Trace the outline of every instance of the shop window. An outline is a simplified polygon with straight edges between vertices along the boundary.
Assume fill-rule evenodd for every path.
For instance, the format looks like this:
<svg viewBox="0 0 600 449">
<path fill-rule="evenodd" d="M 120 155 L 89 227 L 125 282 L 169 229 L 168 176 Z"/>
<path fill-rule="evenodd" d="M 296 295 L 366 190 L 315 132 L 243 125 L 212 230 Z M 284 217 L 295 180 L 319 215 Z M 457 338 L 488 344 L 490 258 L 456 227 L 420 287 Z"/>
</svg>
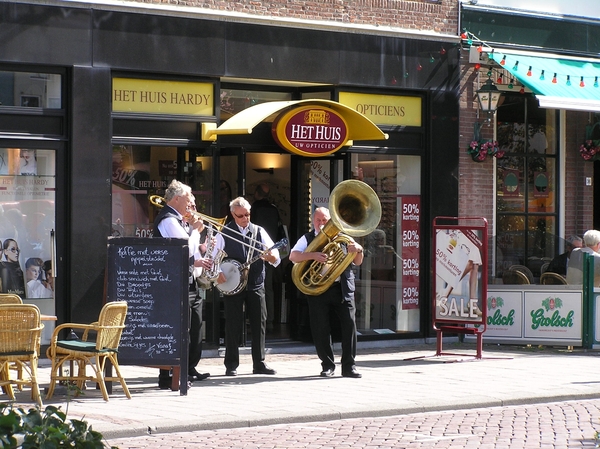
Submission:
<svg viewBox="0 0 600 449">
<path fill-rule="evenodd" d="M 504 102 L 499 108 L 497 114 L 497 138 L 501 150 L 505 152 L 505 156 L 497 160 L 496 180 L 497 224 L 495 256 L 495 270 L 496 278 L 500 279 L 511 266 L 518 265 L 529 267 L 535 279 L 541 275 L 541 267 L 555 256 L 558 249 L 557 226 L 557 208 L 556 187 L 558 183 L 557 174 L 557 114 L 555 110 L 540 109 L 535 98 L 526 96 L 505 94 Z"/>
<path fill-rule="evenodd" d="M 199 149 L 183 149 L 175 147 L 146 146 L 138 145 L 114 145 L 113 150 L 112 195 L 112 235 L 118 236 L 153 237 L 153 221 L 159 209 L 151 204 L 149 197 L 153 195 L 163 196 L 166 188 L 173 179 L 177 179 L 191 187 L 195 197 L 197 211 L 208 215 L 212 215 L 212 156 Z"/>
<path fill-rule="evenodd" d="M 62 78 L 59 74 L 24 72 L 16 72 L 0 71 L 0 106 L 13 106 L 31 108 L 62 109 Z"/>
<path fill-rule="evenodd" d="M 356 309 L 357 326 L 361 335 L 409 332 L 419 331 L 421 297 L 419 293 L 420 288 L 421 236 L 421 194 L 420 190 L 421 158 L 416 156 L 371 155 L 352 155 L 353 176 L 372 186 L 381 202 L 382 216 L 379 225 L 371 234 L 358 239 L 365 249 L 365 258 L 363 264 L 357 268 Z"/>
<path fill-rule="evenodd" d="M 289 92 L 281 92 L 265 91 L 245 89 L 232 89 L 222 88 L 220 92 L 220 119 L 224 121 L 241 111 L 258 104 L 274 101 L 290 101 L 293 95 Z"/>
</svg>

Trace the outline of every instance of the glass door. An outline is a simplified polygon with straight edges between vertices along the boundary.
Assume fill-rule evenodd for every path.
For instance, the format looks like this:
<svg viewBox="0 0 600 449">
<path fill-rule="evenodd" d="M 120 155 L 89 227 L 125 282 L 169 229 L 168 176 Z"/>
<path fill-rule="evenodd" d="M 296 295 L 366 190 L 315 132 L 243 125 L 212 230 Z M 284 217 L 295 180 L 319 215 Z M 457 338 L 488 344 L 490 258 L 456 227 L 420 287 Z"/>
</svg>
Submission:
<svg viewBox="0 0 600 449">
<path fill-rule="evenodd" d="M 54 267 L 55 245 L 54 239 L 55 223 L 55 198 L 56 178 L 55 151 L 47 149 L 9 148 L 0 148 L 0 293 L 18 294 L 25 302 L 37 305 L 40 309 L 42 314 L 55 315 L 54 288 Z M 54 325 L 46 323 L 42 343 L 49 341 Z"/>
</svg>

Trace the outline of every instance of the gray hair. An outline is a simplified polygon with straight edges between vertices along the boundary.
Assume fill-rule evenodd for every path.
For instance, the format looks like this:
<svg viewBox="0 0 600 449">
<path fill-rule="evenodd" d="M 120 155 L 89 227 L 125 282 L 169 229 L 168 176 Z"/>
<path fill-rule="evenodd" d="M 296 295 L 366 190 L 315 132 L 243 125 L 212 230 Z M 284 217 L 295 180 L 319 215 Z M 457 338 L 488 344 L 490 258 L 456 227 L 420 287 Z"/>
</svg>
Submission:
<svg viewBox="0 0 600 449">
<path fill-rule="evenodd" d="M 251 206 L 249 202 L 243 197 L 238 197 L 234 199 L 229 203 L 230 211 L 233 212 L 234 208 L 237 207 L 241 207 L 246 209 L 249 211 L 251 210 Z"/>
<path fill-rule="evenodd" d="M 574 246 L 575 241 L 576 242 L 580 242 L 583 246 L 583 239 L 580 237 L 576 235 L 570 235 L 566 240 L 567 244 L 570 246 Z"/>
<path fill-rule="evenodd" d="M 165 197 L 164 195 L 165 202 L 169 203 L 173 198 L 185 195 L 191 193 L 191 187 L 178 181 L 174 178 L 168 187 L 165 192 Z"/>
<path fill-rule="evenodd" d="M 583 241 L 584 241 L 586 247 L 592 247 L 600 243 L 600 231 L 596 230 L 590 230 L 586 231 L 583 237 Z"/>
</svg>

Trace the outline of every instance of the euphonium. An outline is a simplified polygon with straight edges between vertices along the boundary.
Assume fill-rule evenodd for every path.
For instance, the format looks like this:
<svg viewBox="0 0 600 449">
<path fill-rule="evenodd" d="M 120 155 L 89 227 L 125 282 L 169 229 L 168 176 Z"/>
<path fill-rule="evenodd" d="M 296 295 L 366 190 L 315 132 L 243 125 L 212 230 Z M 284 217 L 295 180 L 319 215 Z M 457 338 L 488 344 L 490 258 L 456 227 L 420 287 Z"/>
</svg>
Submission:
<svg viewBox="0 0 600 449">
<path fill-rule="evenodd" d="M 206 289 L 210 288 L 219 275 L 219 268 L 222 261 L 227 255 L 222 249 L 218 251 L 214 258 L 212 254 L 214 249 L 213 236 L 213 228 L 220 232 L 228 217 L 218 219 L 195 211 L 189 213 L 199 219 L 208 223 L 207 238 L 207 245 L 206 258 L 212 259 L 212 267 L 210 270 L 202 269 L 200 275 L 195 278 L 198 287 Z M 166 204 L 165 199 L 157 195 L 151 195 L 149 198 L 150 202 L 155 206 L 161 208 Z"/>
<path fill-rule="evenodd" d="M 358 237 L 370 234 L 379 224 L 381 217 L 381 204 L 377 195 L 373 189 L 364 182 L 356 180 L 346 180 L 337 185 L 331 193 L 329 204 L 331 218 L 307 248 L 304 252 L 322 252 L 328 254 L 327 262 L 322 263 L 311 260 L 301 262 L 294 265 L 292 269 L 292 279 L 297 288 L 304 294 L 314 296 L 324 293 L 344 271 L 352 261 L 356 254 L 347 252 L 346 246 L 352 241 L 350 237 Z"/>
<path fill-rule="evenodd" d="M 206 258 L 212 259 L 212 267 L 209 269 L 202 269 L 200 275 L 195 278 L 197 284 L 199 288 L 207 289 L 211 288 L 213 284 L 219 276 L 220 266 L 223 260 L 227 255 L 223 250 L 219 249 L 213 258 L 212 254 L 214 250 L 213 225 L 209 223 L 207 233 L 207 239 Z"/>
</svg>

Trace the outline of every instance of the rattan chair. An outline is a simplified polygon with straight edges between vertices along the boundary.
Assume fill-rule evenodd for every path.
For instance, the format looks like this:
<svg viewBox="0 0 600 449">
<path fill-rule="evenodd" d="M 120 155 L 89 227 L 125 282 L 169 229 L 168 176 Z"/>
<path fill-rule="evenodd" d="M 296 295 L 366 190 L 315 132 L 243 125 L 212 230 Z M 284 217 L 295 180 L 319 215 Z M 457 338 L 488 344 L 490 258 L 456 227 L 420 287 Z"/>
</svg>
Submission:
<svg viewBox="0 0 600 449">
<path fill-rule="evenodd" d="M 6 293 L 4 294 L 0 294 L 0 305 L 9 304 L 23 304 L 23 302 L 20 296 L 15 294 L 10 294 Z"/>
<path fill-rule="evenodd" d="M 565 278 L 561 275 L 556 273 L 550 272 L 546 272 L 541 275 L 540 280 L 540 284 L 545 285 L 567 285 L 567 282 Z"/>
<path fill-rule="evenodd" d="M 508 270 L 503 273 L 502 280 L 503 278 L 503 284 L 508 285 L 525 285 L 530 283 L 526 275 L 520 271 L 516 270 Z"/>
<path fill-rule="evenodd" d="M 43 326 L 40 319 L 40 312 L 37 306 L 28 304 L 6 304 L 0 306 L 0 385 L 7 394 L 11 400 L 15 400 L 12 384 L 20 388 L 24 385 L 30 385 L 32 398 L 36 402 L 42 407 L 42 403 L 37 376 L 37 371 L 41 337 Z M 11 370 L 16 370 L 17 374 L 16 378 L 11 378 Z"/>
<path fill-rule="evenodd" d="M 102 308 L 98 321 L 90 324 L 65 323 L 56 327 L 51 338 L 50 345 L 46 353 L 52 363 L 50 384 L 47 394 L 48 400 L 52 397 L 56 383 L 62 381 L 75 382 L 80 391 L 85 388 L 85 381 L 90 380 L 96 382 L 99 386 L 105 401 L 109 400 L 105 381 L 119 381 L 127 398 L 131 398 L 127 385 L 121 374 L 117 356 L 119 346 L 127 312 L 127 302 L 120 302 L 109 302 Z M 65 329 L 83 330 L 82 340 L 58 340 L 58 335 Z M 71 370 L 64 376 L 62 368 L 65 362 L 74 362 L 77 366 L 77 374 Z M 116 376 L 105 377 L 104 371 L 107 360 L 111 363 L 115 371 Z M 96 341 L 88 341 L 89 332 L 96 332 Z M 88 376 L 86 370 L 88 364 L 93 371 L 94 375 Z"/>
<path fill-rule="evenodd" d="M 523 265 L 513 265 L 509 267 L 509 271 L 518 271 L 522 273 L 527 277 L 529 285 L 534 283 L 534 277 L 532 272 L 527 266 Z"/>
</svg>

